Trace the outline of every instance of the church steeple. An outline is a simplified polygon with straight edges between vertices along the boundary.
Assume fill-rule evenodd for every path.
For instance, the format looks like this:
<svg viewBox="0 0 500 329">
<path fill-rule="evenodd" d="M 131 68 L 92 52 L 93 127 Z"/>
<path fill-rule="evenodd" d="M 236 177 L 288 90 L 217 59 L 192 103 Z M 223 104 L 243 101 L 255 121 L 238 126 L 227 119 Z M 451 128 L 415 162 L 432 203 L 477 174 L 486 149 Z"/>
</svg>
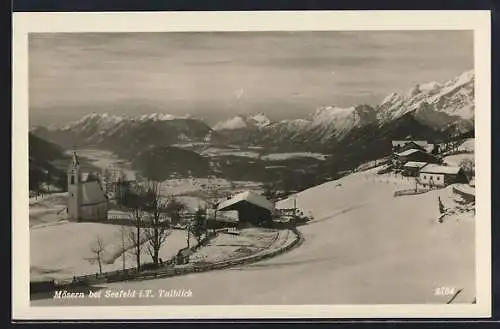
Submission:
<svg viewBox="0 0 500 329">
<path fill-rule="evenodd" d="M 77 220 L 80 218 L 81 190 L 80 164 L 76 150 L 73 151 L 72 161 L 68 169 L 68 200 L 67 205 L 68 211 L 68 215 L 70 219 Z"/>
<path fill-rule="evenodd" d="M 80 164 L 78 156 L 76 152 L 76 150 L 73 151 L 72 162 L 72 167 L 74 168 L 79 167 Z"/>
</svg>

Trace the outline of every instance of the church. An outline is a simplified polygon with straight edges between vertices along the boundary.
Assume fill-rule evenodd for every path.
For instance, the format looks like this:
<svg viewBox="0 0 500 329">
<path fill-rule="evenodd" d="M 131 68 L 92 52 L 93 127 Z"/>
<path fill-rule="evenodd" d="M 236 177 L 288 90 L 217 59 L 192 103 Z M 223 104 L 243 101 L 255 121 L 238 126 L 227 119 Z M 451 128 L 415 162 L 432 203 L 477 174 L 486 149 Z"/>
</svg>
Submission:
<svg viewBox="0 0 500 329">
<path fill-rule="evenodd" d="M 68 177 L 68 190 L 67 209 L 68 219 L 75 221 L 101 221 L 107 219 L 108 209 L 108 198 L 104 192 L 97 176 L 91 173 L 81 173 L 80 163 L 76 152 L 74 152 L 72 162 L 67 173 Z"/>
</svg>

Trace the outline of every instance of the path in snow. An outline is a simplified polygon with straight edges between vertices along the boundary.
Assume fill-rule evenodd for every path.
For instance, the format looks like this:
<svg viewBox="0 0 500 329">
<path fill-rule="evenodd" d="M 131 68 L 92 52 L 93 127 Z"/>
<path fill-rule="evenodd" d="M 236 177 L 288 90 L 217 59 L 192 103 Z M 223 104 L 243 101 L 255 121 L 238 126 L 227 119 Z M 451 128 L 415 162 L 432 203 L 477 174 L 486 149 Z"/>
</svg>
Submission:
<svg viewBox="0 0 500 329">
<path fill-rule="evenodd" d="M 393 198 L 393 192 L 399 186 L 367 179 L 361 174 L 354 174 L 335 182 L 327 183 L 299 193 L 296 203 L 306 211 L 311 211 L 316 218 L 330 217 L 299 228 L 305 236 L 305 241 L 300 247 L 280 256 L 254 264 L 223 270 L 155 280 L 136 282 L 127 282 L 99 285 L 103 289 L 152 289 L 154 293 L 159 289 L 191 289 L 193 296 L 189 298 L 144 299 L 58 300 L 46 299 L 32 302 L 32 306 L 47 305 L 95 305 L 208 304 L 224 305 L 247 304 L 362 304 L 445 303 L 448 298 L 434 295 L 435 288 L 444 286 L 463 289 L 461 300 L 470 303 L 475 295 L 475 249 L 473 220 L 449 220 L 441 224 L 437 223 L 438 209 L 437 195 L 449 193 L 449 189 L 412 196 Z M 286 200 L 281 206 L 287 207 Z"/>
</svg>

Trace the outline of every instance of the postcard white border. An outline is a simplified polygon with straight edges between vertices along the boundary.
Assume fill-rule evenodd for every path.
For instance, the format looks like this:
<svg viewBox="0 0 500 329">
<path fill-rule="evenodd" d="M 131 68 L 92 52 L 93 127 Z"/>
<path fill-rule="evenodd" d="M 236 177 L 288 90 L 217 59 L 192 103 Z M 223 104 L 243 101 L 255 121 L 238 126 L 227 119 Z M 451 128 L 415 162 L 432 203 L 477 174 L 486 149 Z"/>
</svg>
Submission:
<svg viewBox="0 0 500 329">
<path fill-rule="evenodd" d="M 142 319 L 289 318 L 442 318 L 491 317 L 491 257 L 490 128 L 491 100 L 490 35 L 490 11 L 293 11 L 283 12 L 269 12 L 119 12 L 97 13 L 13 13 L 13 76 L 12 165 L 13 169 L 12 186 L 13 195 L 12 210 L 12 255 L 13 263 L 12 288 L 12 315 L 14 320 Z M 229 31 L 331 31 L 336 30 L 474 30 L 475 73 L 476 175 L 476 261 L 477 303 L 468 305 L 295 305 L 275 306 L 271 305 L 249 306 L 161 306 L 79 307 L 31 307 L 29 300 L 29 272 L 28 146 L 28 32 L 130 32 Z"/>
</svg>

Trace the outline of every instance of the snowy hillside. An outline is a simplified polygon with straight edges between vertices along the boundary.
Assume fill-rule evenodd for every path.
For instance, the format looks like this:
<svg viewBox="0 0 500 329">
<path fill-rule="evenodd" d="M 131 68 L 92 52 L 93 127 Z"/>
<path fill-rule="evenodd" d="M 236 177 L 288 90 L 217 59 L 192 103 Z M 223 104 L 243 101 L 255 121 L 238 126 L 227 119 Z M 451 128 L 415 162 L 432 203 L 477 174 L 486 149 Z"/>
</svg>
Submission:
<svg viewBox="0 0 500 329">
<path fill-rule="evenodd" d="M 306 213 L 312 212 L 315 220 L 299 228 L 306 240 L 301 246 L 275 258 L 225 270 L 193 274 L 157 280 L 111 283 L 106 285 L 106 289 L 162 289 L 166 286 L 188 287 L 195 293 L 190 299 L 155 299 L 155 303 L 168 304 L 177 303 L 197 305 L 271 305 L 388 304 L 402 304 L 447 303 L 452 296 L 435 295 L 437 287 L 449 287 L 456 290 L 463 289 L 457 302 L 471 303 L 476 296 L 475 283 L 475 247 L 474 219 L 471 213 L 449 218 L 444 223 L 438 223 L 438 196 L 453 204 L 449 188 L 418 195 L 393 198 L 393 192 L 412 183 L 373 174 L 375 170 L 355 174 L 300 192 L 297 196 L 297 206 Z M 51 299 L 32 302 L 38 306 L 59 303 Z M 101 305 L 123 305 L 124 301 L 107 299 Z M 152 305 L 150 300 L 128 300 L 129 305 L 134 304 Z M 278 203 L 278 207 L 289 208 L 293 203 L 291 198 Z M 89 301 L 79 300 L 73 305 L 85 305 Z"/>
</svg>

